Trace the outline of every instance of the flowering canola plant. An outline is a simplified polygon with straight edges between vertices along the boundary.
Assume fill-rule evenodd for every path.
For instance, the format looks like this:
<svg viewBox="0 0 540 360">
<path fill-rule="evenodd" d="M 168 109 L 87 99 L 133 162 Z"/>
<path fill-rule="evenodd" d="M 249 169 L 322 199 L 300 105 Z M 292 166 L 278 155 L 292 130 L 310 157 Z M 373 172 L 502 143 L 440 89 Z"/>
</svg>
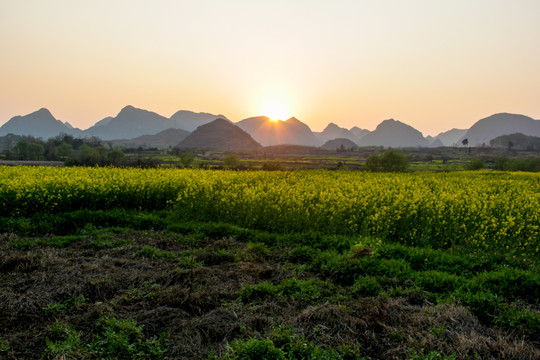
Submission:
<svg viewBox="0 0 540 360">
<path fill-rule="evenodd" d="M 56 212 L 80 209 L 99 209 L 122 208 L 153 210 L 169 207 L 178 219 L 189 220 L 226 222 L 246 227 L 281 232 L 315 231 L 332 234 L 365 234 L 409 244 L 451 249 L 463 247 L 478 251 L 495 248 L 522 257 L 540 255 L 540 178 L 539 174 L 498 172 L 408 173 L 379 173 L 311 170 L 291 172 L 248 172 L 164 169 L 74 168 L 32 167 L 0 167 L 0 216 L 26 216 L 36 211 Z"/>
</svg>

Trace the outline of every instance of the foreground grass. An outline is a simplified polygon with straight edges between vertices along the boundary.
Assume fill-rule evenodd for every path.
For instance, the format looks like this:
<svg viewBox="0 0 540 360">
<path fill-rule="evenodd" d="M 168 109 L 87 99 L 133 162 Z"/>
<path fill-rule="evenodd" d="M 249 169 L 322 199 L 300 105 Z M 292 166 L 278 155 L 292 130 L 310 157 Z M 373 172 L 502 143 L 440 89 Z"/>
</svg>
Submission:
<svg viewBox="0 0 540 360">
<path fill-rule="evenodd" d="M 250 229 L 222 223 L 180 221 L 168 211 L 147 212 L 118 210 L 100 211 L 83 210 L 53 215 L 43 214 L 28 218 L 1 218 L 5 231 L 0 240 L 0 249 L 3 255 L 0 265 L 0 329 L 11 329 L 0 334 L 0 355 L 9 359 L 33 358 L 144 359 L 240 359 L 244 358 L 305 359 L 533 359 L 540 357 L 540 316 L 538 310 L 540 278 L 534 261 L 525 262 L 494 254 L 479 254 L 405 245 L 376 237 L 336 235 L 313 232 L 287 234 Z"/>
</svg>

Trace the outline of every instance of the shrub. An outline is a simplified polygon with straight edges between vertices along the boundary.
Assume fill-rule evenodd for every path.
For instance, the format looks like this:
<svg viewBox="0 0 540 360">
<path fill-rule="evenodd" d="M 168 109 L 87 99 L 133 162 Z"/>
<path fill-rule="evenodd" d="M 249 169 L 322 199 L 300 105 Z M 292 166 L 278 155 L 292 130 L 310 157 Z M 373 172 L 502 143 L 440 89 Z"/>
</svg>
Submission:
<svg viewBox="0 0 540 360">
<path fill-rule="evenodd" d="M 226 359 L 257 360 L 286 360 L 285 355 L 282 350 L 278 349 L 270 339 L 259 339 L 251 338 L 247 340 L 234 340 L 229 350 L 229 355 L 225 357 Z"/>
<path fill-rule="evenodd" d="M 492 323 L 501 303 L 501 299 L 490 292 L 480 291 L 477 292 L 464 290 L 458 290 L 453 295 L 459 300 L 480 320 L 488 324 Z"/>
<path fill-rule="evenodd" d="M 392 149 L 385 152 L 380 155 L 374 154 L 367 158 L 366 161 L 365 166 L 368 171 L 372 171 L 397 172 L 401 172 L 406 171 L 409 165 L 409 158 L 405 155 Z"/>
<path fill-rule="evenodd" d="M 471 281 L 471 290 L 484 291 L 490 291 L 496 295 L 501 296 L 511 301 L 521 299 L 533 303 L 537 302 L 540 297 L 540 274 L 536 272 L 509 268 L 504 268 L 497 271 L 485 272 L 474 277 Z"/>
<path fill-rule="evenodd" d="M 382 291 L 382 287 L 378 281 L 376 277 L 371 276 L 360 276 L 355 280 L 351 290 L 353 295 L 363 297 L 375 296 L 379 295 Z"/>
<path fill-rule="evenodd" d="M 418 285 L 425 290 L 430 292 L 439 293 L 449 293 L 460 287 L 465 282 L 462 278 L 456 275 L 438 271 L 425 271 L 416 273 L 414 277 Z"/>
<path fill-rule="evenodd" d="M 126 319 L 120 320 L 110 316 L 100 318 L 97 324 L 98 330 L 98 334 L 94 338 L 90 345 L 90 352 L 97 355 L 98 357 L 113 358 L 140 359 L 162 359 L 166 350 L 161 342 L 157 338 L 145 339 L 142 331 L 142 327 L 137 325 L 134 320 Z"/>
<path fill-rule="evenodd" d="M 499 326 L 506 329 L 517 330 L 532 337 L 537 339 L 540 338 L 540 313 L 526 309 L 521 309 L 513 305 L 501 305 L 499 314 L 494 318 L 494 323 Z"/>
<path fill-rule="evenodd" d="M 259 299 L 270 298 L 276 296 L 278 291 L 275 285 L 266 281 L 253 285 L 248 284 L 243 287 L 240 293 L 240 298 L 244 301 L 251 301 Z"/>
<path fill-rule="evenodd" d="M 473 159 L 464 167 L 468 170 L 478 170 L 483 169 L 485 168 L 485 164 L 483 160 L 480 158 L 477 158 Z"/>
</svg>

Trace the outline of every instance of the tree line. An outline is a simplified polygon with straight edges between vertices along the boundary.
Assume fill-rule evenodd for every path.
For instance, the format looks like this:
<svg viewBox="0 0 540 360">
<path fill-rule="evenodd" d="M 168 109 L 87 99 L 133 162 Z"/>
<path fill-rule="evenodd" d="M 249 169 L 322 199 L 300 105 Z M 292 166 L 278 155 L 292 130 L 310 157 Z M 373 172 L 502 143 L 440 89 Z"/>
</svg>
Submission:
<svg viewBox="0 0 540 360">
<path fill-rule="evenodd" d="M 57 136 L 46 140 L 29 136 L 22 136 L 20 140 L 13 146 L 9 146 L 3 151 L 5 160 L 32 160 L 63 161 L 68 165 L 85 165 L 89 166 L 98 165 L 122 165 L 125 159 L 125 155 L 123 151 L 119 149 L 114 149 L 109 145 L 103 144 L 102 140 L 97 137 L 83 138 L 77 138 L 71 135 L 65 134 L 60 134 Z"/>
</svg>

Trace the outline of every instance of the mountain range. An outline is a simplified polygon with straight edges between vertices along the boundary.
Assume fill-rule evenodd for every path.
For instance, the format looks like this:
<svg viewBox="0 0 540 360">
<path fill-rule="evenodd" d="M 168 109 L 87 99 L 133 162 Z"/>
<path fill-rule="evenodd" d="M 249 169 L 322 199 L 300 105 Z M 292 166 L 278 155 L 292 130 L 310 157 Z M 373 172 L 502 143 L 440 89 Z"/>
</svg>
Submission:
<svg viewBox="0 0 540 360">
<path fill-rule="evenodd" d="M 264 116 L 253 117 L 242 120 L 235 124 L 222 115 L 218 115 L 181 110 L 168 118 L 147 110 L 126 106 L 115 116 L 102 119 L 86 130 L 74 128 L 68 123 L 56 119 L 48 110 L 43 108 L 26 116 L 15 116 L 0 127 L 0 137 L 8 134 L 29 135 L 46 139 L 64 133 L 79 137 L 97 136 L 104 140 L 128 146 L 166 147 L 175 146 L 184 141 L 192 147 L 197 147 L 193 139 L 204 139 L 205 145 L 200 147 L 212 148 L 207 139 L 219 143 L 219 139 L 208 134 L 215 130 L 217 137 L 234 133 L 236 139 L 243 139 L 238 148 L 245 146 L 251 149 L 254 145 L 250 140 L 263 146 L 286 144 L 318 147 L 336 139 L 341 140 L 326 145 L 326 147 L 344 143 L 348 149 L 353 144 L 357 146 L 414 147 L 461 146 L 464 139 L 468 140 L 468 146 L 488 145 L 490 140 L 502 135 L 521 133 L 530 136 L 540 136 L 540 121 L 523 115 L 505 113 L 495 114 L 478 121 L 469 129 L 454 129 L 441 133 L 434 137 L 424 137 L 421 132 L 402 122 L 393 119 L 383 120 L 373 132 L 356 126 L 350 129 L 343 128 L 332 122 L 321 132 L 313 132 L 308 125 L 293 117 L 287 120 L 274 121 Z M 217 119 L 221 120 L 209 128 L 203 127 L 203 136 L 198 130 L 203 126 L 215 121 Z M 229 126 L 240 129 L 249 135 L 250 141 Z M 227 148 L 232 148 L 230 143 Z"/>
</svg>

